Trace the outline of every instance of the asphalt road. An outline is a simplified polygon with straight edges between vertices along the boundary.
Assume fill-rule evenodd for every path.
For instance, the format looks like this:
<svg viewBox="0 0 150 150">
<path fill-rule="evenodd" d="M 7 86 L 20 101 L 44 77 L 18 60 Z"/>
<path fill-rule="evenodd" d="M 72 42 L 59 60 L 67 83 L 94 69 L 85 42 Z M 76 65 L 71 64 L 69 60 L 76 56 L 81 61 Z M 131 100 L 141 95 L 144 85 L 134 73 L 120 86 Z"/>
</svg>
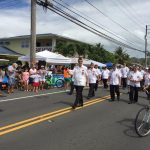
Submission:
<svg viewBox="0 0 150 150">
<path fill-rule="evenodd" d="M 138 150 L 149 150 L 150 142 L 150 136 L 143 138 L 139 138 L 136 134 L 134 130 L 134 121 L 136 114 L 140 108 L 144 106 L 148 103 L 143 93 L 140 93 L 139 103 L 128 105 L 128 98 L 127 91 L 123 91 L 120 102 L 117 101 L 113 102 L 108 102 L 109 96 L 109 92 L 106 90 L 100 88 L 97 92 L 96 97 L 90 100 L 86 101 L 87 90 L 84 91 L 85 106 L 84 108 L 73 111 L 70 109 L 70 105 L 74 102 L 75 95 L 70 96 L 61 90 L 60 93 L 57 89 L 53 89 L 39 93 L 45 95 L 34 95 L 33 93 L 17 92 L 11 95 L 4 97 L 0 97 L 0 150 L 70 150 L 131 150 L 137 149 Z"/>
</svg>

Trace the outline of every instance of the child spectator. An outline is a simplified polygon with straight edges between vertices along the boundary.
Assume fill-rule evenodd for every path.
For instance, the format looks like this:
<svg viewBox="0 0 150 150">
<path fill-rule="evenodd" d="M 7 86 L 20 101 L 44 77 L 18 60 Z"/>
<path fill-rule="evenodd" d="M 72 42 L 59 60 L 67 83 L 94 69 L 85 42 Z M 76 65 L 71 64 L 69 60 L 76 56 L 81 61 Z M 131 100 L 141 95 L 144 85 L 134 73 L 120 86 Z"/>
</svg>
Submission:
<svg viewBox="0 0 150 150">
<path fill-rule="evenodd" d="M 38 93 L 38 89 L 40 84 L 40 80 L 41 76 L 37 73 L 36 74 L 29 76 L 33 78 L 33 91 L 37 93 Z"/>
<path fill-rule="evenodd" d="M 27 67 L 24 72 L 22 74 L 22 78 L 25 91 L 28 91 L 29 90 L 28 86 L 29 82 L 29 73 Z"/>
<path fill-rule="evenodd" d="M 44 86 L 44 85 L 46 78 L 45 80 L 46 72 L 45 67 L 43 66 L 41 66 L 41 69 L 39 71 L 39 75 L 41 76 L 40 81 L 40 87 L 42 91 Z"/>
</svg>

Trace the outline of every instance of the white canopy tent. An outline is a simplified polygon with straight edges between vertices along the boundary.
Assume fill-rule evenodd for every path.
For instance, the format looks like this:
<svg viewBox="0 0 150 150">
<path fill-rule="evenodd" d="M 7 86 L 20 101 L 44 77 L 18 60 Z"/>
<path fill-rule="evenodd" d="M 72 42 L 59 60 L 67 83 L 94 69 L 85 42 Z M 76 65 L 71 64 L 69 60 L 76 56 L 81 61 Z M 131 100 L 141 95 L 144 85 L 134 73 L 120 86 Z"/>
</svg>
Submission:
<svg viewBox="0 0 150 150">
<path fill-rule="evenodd" d="M 100 67 L 105 67 L 106 65 L 102 63 L 92 60 L 87 59 L 83 59 L 83 64 L 86 65 L 91 65 L 89 64 L 94 63 L 96 66 L 96 64 Z M 71 58 L 71 63 L 76 64 L 74 63 L 78 63 L 78 58 Z"/>
<path fill-rule="evenodd" d="M 47 62 L 47 63 L 56 64 L 69 64 L 71 63 L 71 59 L 64 56 L 63 55 L 48 51 L 49 50 L 43 50 L 45 51 L 37 52 L 36 55 L 36 61 L 42 60 L 43 62 L 43 60 Z M 30 61 L 30 56 L 28 55 L 24 56 L 22 56 L 18 58 L 18 60 L 23 61 Z"/>
<path fill-rule="evenodd" d="M 0 62 L 8 62 L 10 60 L 4 59 L 0 59 Z"/>
<path fill-rule="evenodd" d="M 102 63 L 92 60 L 88 60 L 89 63 L 91 64 L 92 63 L 99 66 L 100 67 L 106 67 L 106 65 Z"/>
</svg>

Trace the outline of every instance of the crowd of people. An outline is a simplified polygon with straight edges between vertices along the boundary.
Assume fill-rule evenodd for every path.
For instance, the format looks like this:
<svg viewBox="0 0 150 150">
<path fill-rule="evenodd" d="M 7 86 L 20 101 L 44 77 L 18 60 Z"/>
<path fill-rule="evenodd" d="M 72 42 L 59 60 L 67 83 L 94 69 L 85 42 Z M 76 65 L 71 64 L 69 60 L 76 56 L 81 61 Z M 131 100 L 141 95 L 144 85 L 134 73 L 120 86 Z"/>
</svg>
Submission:
<svg viewBox="0 0 150 150">
<path fill-rule="evenodd" d="M 70 92 L 70 94 L 72 94 L 73 86 L 76 90 L 76 98 L 72 108 L 75 109 L 76 107 L 83 106 L 83 95 L 82 97 L 83 88 L 87 85 L 89 85 L 88 99 L 95 96 L 95 92 L 97 88 L 99 82 L 102 81 L 103 83 L 104 88 L 108 89 L 108 84 L 109 82 L 110 90 L 110 95 L 111 99 L 110 100 L 111 102 L 115 101 L 115 94 L 117 95 L 117 99 L 119 102 L 120 98 L 120 87 L 122 86 L 123 90 L 124 89 L 128 88 L 129 98 L 129 103 L 127 104 L 130 104 L 138 102 L 138 96 L 139 90 L 141 90 L 146 91 L 148 100 L 150 97 L 149 95 L 150 91 L 150 69 L 147 68 L 143 69 L 141 67 L 135 66 L 134 65 L 129 67 L 129 68 L 125 65 L 127 64 L 119 65 L 114 64 L 112 68 L 113 69 L 108 70 L 105 66 L 101 71 L 98 69 L 96 64 L 91 63 L 91 64 L 87 69 L 83 64 L 83 59 L 79 57 L 78 64 L 74 69 L 72 72 L 73 83 L 71 84 L 72 86 Z"/>
<path fill-rule="evenodd" d="M 30 68 L 27 62 L 25 65 L 14 63 L 6 68 L 5 71 L 0 68 L 0 88 L 3 89 L 5 84 L 3 82 L 6 77 L 8 80 L 6 83 L 8 94 L 13 93 L 16 86 L 19 86 L 22 90 L 27 91 L 33 91 L 38 93 L 38 90 L 43 90 L 46 80 L 46 76 L 50 70 L 50 72 L 56 74 L 63 74 L 64 78 L 64 89 L 67 90 L 70 88 L 70 96 L 76 88 L 76 98 L 73 106 L 71 107 L 75 108 L 79 106 L 83 106 L 83 98 L 82 94 L 84 86 L 89 86 L 89 92 L 88 90 L 87 100 L 95 96 L 95 91 L 97 91 L 99 83 L 103 84 L 103 88 L 108 89 L 109 86 L 111 99 L 110 100 L 111 102 L 115 101 L 115 94 L 118 101 L 120 100 L 120 86 L 123 89 L 128 89 L 129 97 L 129 104 L 136 103 L 138 100 L 138 96 L 139 90 L 144 90 L 147 94 L 147 98 L 150 98 L 150 69 L 146 68 L 147 69 L 143 69 L 137 66 L 133 66 L 127 67 L 126 64 L 120 65 L 115 65 L 115 63 L 111 69 L 104 67 L 101 70 L 98 65 L 92 63 L 87 67 L 83 65 L 83 58 L 79 56 L 78 63 L 72 69 L 67 66 L 60 66 L 60 65 L 47 67 L 46 69 L 45 65 L 41 65 L 35 64 Z"/>
</svg>

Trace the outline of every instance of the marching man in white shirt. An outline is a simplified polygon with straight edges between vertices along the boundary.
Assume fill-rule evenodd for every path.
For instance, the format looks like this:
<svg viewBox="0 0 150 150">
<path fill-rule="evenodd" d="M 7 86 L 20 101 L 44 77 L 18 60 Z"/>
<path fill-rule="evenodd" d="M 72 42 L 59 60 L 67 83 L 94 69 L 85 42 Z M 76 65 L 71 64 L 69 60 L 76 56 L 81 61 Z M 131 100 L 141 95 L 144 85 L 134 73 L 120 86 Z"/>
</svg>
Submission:
<svg viewBox="0 0 150 150">
<path fill-rule="evenodd" d="M 97 79 L 99 80 L 99 75 L 97 71 L 94 67 L 94 64 L 92 63 L 91 62 L 90 69 L 88 69 L 88 76 L 89 86 L 89 90 L 88 97 L 86 98 L 90 99 L 90 98 L 95 96 L 95 87 Z"/>
<path fill-rule="evenodd" d="M 114 63 L 113 68 L 110 72 L 109 78 L 110 82 L 110 92 L 111 100 L 109 101 L 114 101 L 115 99 L 115 92 L 117 94 L 117 98 L 118 102 L 120 99 L 120 95 L 119 86 L 121 83 L 121 74 L 119 70 L 118 72 L 118 70 L 115 64 Z"/>
<path fill-rule="evenodd" d="M 88 80 L 87 67 L 83 66 L 83 58 L 81 57 L 79 57 L 78 62 L 78 66 L 75 66 L 74 71 L 73 69 L 73 74 L 74 84 L 76 91 L 76 98 L 73 106 L 71 107 L 74 109 L 77 107 L 83 106 L 83 98 L 82 94 L 84 86 L 86 86 Z"/>
<path fill-rule="evenodd" d="M 124 90 L 127 86 L 127 74 L 128 76 L 129 69 L 126 65 L 125 62 L 123 66 L 121 69 L 122 81 L 123 88 Z"/>
<path fill-rule="evenodd" d="M 103 79 L 104 88 L 108 88 L 108 82 L 107 84 L 108 80 L 110 71 L 106 68 L 108 67 L 104 67 L 102 73 L 102 81 Z"/>
<path fill-rule="evenodd" d="M 130 100 L 128 104 L 136 103 L 138 100 L 138 93 L 140 86 L 140 82 L 143 78 L 141 74 L 138 70 L 137 66 L 134 66 L 133 68 L 133 72 L 131 72 L 129 76 L 130 84 L 130 89 L 129 98 Z"/>
<path fill-rule="evenodd" d="M 101 77 L 101 73 L 100 69 L 99 69 L 97 64 L 96 63 L 94 67 L 95 69 L 97 74 L 97 78 L 95 86 L 95 91 L 97 91 L 99 82 L 99 80 Z"/>
</svg>

